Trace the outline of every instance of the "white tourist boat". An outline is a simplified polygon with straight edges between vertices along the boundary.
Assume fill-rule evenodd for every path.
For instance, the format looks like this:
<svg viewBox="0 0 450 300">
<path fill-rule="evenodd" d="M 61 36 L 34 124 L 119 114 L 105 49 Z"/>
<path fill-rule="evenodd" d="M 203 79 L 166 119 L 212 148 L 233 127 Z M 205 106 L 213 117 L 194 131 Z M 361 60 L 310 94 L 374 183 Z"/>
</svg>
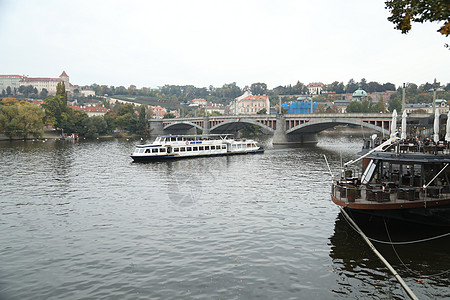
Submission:
<svg viewBox="0 0 450 300">
<path fill-rule="evenodd" d="M 166 135 L 157 137 L 155 141 L 151 144 L 137 145 L 134 152 L 131 157 L 135 162 L 183 158 L 205 156 L 217 156 L 241 154 L 260 153 L 264 153 L 264 148 L 258 145 L 255 140 L 245 139 L 236 139 L 227 134 L 211 134 L 209 135 Z"/>
</svg>

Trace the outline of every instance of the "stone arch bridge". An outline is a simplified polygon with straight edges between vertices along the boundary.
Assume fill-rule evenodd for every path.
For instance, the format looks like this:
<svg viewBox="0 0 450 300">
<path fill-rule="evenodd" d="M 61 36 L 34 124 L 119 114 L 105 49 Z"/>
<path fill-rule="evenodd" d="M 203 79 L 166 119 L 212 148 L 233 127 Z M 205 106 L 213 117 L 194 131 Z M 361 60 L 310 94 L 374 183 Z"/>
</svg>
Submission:
<svg viewBox="0 0 450 300">
<path fill-rule="evenodd" d="M 196 134 L 200 131 L 203 134 L 218 133 L 229 133 L 236 134 L 241 129 L 248 125 L 255 125 L 264 134 L 274 135 L 273 144 L 289 144 L 293 143 L 298 144 L 317 143 L 317 133 L 324 130 L 331 128 L 337 125 L 349 124 L 372 129 L 385 135 L 389 134 L 391 123 L 391 114 L 367 113 L 349 113 L 347 114 L 300 114 L 278 115 L 254 115 L 214 116 L 202 117 L 149 120 L 151 132 L 151 136 L 155 136 L 167 134 Z"/>
</svg>

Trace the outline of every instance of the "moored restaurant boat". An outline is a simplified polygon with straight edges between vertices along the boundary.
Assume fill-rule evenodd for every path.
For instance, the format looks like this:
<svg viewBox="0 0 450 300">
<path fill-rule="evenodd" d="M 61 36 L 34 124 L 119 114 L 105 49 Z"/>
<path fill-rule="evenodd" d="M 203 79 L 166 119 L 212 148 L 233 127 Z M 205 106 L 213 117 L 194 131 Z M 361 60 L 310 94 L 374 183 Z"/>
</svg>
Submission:
<svg viewBox="0 0 450 300">
<path fill-rule="evenodd" d="M 447 142 L 450 140 L 449 123 L 447 129 L 446 141 L 438 141 L 435 125 L 435 142 L 431 139 L 421 140 L 417 138 L 411 139 L 406 138 L 406 125 L 402 126 L 402 138 L 397 137 L 396 133 L 391 133 L 391 138 L 376 146 L 376 137 L 364 143 L 362 156 L 343 165 L 340 178 L 335 181 L 333 177 L 331 197 L 334 203 L 342 207 L 349 213 L 371 218 L 380 217 L 436 226 L 450 226 L 450 153 Z M 352 168 L 353 163 L 362 160 L 362 170 L 359 176 L 357 168 Z M 404 124 L 406 124 L 406 115 L 404 115 Z"/>
<path fill-rule="evenodd" d="M 255 140 L 245 139 L 238 139 L 232 138 L 232 135 L 226 134 L 211 134 L 209 135 L 166 135 L 157 137 L 152 144 L 137 145 L 134 152 L 130 157 L 136 162 L 160 160 L 183 158 L 206 156 L 217 156 L 243 154 L 258 153 L 264 153 L 264 148 L 258 145 Z"/>
</svg>

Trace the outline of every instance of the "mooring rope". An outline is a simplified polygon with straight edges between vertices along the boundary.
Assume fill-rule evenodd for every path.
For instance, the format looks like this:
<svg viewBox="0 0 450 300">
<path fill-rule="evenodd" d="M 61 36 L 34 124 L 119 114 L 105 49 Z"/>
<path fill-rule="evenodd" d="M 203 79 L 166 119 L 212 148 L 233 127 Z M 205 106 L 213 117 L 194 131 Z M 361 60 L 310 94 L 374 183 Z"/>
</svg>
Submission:
<svg viewBox="0 0 450 300">
<path fill-rule="evenodd" d="M 367 237 L 368 240 L 380 243 L 385 244 L 391 245 L 394 251 L 394 252 L 401 263 L 409 272 L 419 277 L 425 278 L 429 278 L 436 277 L 446 274 L 450 272 L 450 269 L 439 273 L 424 275 L 414 271 L 407 266 L 402 260 L 398 254 L 394 246 L 395 245 L 403 245 L 423 242 L 432 240 L 450 235 L 450 233 L 448 233 L 434 237 L 418 240 L 414 241 L 402 242 L 392 242 L 390 235 L 388 231 L 386 223 L 384 219 L 383 219 L 385 226 L 386 231 L 388 235 L 389 241 L 390 242 L 382 241 L 373 238 Z M 344 219 L 347 223 L 355 232 L 359 233 L 357 229 L 350 222 L 344 214 L 343 213 Z"/>
<path fill-rule="evenodd" d="M 437 236 L 426 238 L 417 240 L 398 242 L 392 242 L 391 240 L 387 241 L 379 240 L 374 238 L 368 237 L 369 240 L 375 242 L 383 244 L 392 245 L 403 245 L 412 244 L 430 241 L 433 240 L 445 237 L 450 236 L 450 232 L 448 233 L 442 234 Z M 351 223 L 350 223 L 346 220 L 348 224 L 352 227 L 353 230 L 357 231 L 352 225 Z"/>
<path fill-rule="evenodd" d="M 348 221 L 350 221 L 354 226 L 357 230 L 360 235 L 364 240 L 370 248 L 387 268 L 388 268 L 406 292 L 410 297 L 410 298 L 415 300 L 418 299 L 416 295 L 413 292 L 407 285 L 401 277 L 397 272 L 373 245 L 364 233 L 345 211 L 342 207 L 339 207 L 343 215 L 349 219 Z"/>
<path fill-rule="evenodd" d="M 440 276 L 446 274 L 450 272 L 450 269 L 447 270 L 439 273 L 424 275 L 417 272 L 409 268 L 403 261 L 398 254 L 395 248 L 393 243 L 391 242 L 391 245 L 394 252 L 397 257 L 401 263 L 408 271 L 417 276 L 422 277 L 428 278 Z M 386 223 L 384 219 L 383 219 L 386 231 L 387 234 L 390 241 L 392 240 L 391 239 Z"/>
</svg>

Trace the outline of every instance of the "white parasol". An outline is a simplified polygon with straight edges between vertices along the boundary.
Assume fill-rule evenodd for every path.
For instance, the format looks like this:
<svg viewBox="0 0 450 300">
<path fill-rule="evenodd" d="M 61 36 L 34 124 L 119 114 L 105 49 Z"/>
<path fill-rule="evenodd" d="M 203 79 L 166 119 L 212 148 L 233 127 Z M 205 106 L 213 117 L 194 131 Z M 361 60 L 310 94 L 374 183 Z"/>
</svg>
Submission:
<svg viewBox="0 0 450 300">
<path fill-rule="evenodd" d="M 446 132 L 445 139 L 448 143 L 450 140 L 450 109 L 447 115 L 447 117 Z"/>
<path fill-rule="evenodd" d="M 437 107 L 435 111 L 434 126 L 434 134 L 433 139 L 435 143 L 438 143 L 439 139 L 439 119 L 440 113 L 439 115 L 439 110 Z"/>
<path fill-rule="evenodd" d="M 402 122 L 401 135 L 401 139 L 404 140 L 406 139 L 406 129 L 407 125 L 406 121 L 407 115 L 406 110 L 404 110 L 402 116 Z"/>
<path fill-rule="evenodd" d="M 391 128 L 391 132 L 390 136 L 391 138 L 395 136 L 396 134 L 396 128 L 397 116 L 397 112 L 395 108 L 392 114 Z"/>
</svg>

